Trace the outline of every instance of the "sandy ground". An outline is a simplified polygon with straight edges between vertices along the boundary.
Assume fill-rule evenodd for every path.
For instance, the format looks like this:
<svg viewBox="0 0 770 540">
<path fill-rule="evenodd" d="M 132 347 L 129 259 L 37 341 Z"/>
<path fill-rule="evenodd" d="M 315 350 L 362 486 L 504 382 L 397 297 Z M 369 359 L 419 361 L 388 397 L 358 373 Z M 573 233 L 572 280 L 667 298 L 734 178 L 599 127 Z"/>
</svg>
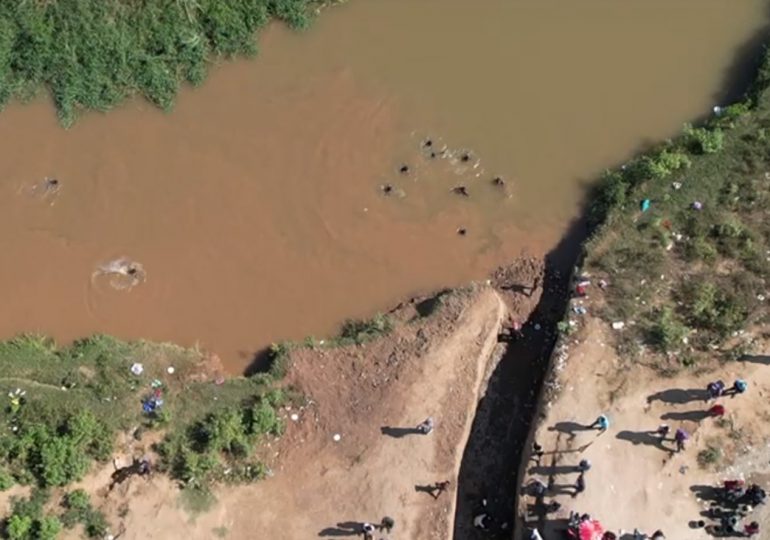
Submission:
<svg viewBox="0 0 770 540">
<path fill-rule="evenodd" d="M 476 285 L 439 296 L 440 300 L 409 301 L 395 309 L 396 329 L 387 337 L 359 347 L 303 349 L 293 353 L 293 364 L 286 382 L 307 398 L 304 405 L 286 409 L 287 429 L 283 437 L 271 441 L 261 449 L 273 473 L 269 478 L 251 486 L 216 488 L 217 503 L 206 512 L 191 516 L 182 506 L 178 488 L 163 475 L 130 478 L 111 492 L 106 491 L 112 466 L 96 471 L 80 484 L 92 494 L 92 500 L 108 517 L 112 533 L 122 539 L 213 538 L 251 539 L 256 538 L 296 539 L 358 537 L 362 522 L 379 523 L 383 516 L 391 516 L 396 524 L 391 533 L 379 532 L 376 539 L 445 539 L 453 537 L 457 476 L 476 409 L 489 375 L 505 350 L 498 340 L 501 328 L 516 320 L 525 320 L 539 299 L 539 291 L 528 290 L 543 267 L 534 261 L 521 267 L 526 287 L 503 288 L 518 276 L 497 274 L 493 285 Z M 435 498 L 419 489 L 447 479 L 451 482 L 449 490 Z M 413 428 L 429 416 L 436 422 L 432 434 L 415 434 Z M 145 438 L 133 453 L 148 451 L 152 441 Z M 66 532 L 66 538 L 80 538 L 81 531 Z"/>
<path fill-rule="evenodd" d="M 542 445 L 544 452 L 539 461 L 531 459 L 522 485 L 535 480 L 553 484 L 544 502 L 559 501 L 561 509 L 546 516 L 534 506 L 534 497 L 522 496 L 519 509 L 531 526 L 538 526 L 545 540 L 562 538 L 565 521 L 571 511 L 588 513 L 622 538 L 637 528 L 648 535 L 660 528 L 668 539 L 689 540 L 712 538 L 704 529 L 690 526 L 698 520 L 714 523 L 703 514 L 709 503 L 699 498 L 708 488 L 730 478 L 743 478 L 767 488 L 770 477 L 770 437 L 766 428 L 768 419 L 767 400 L 770 395 L 770 360 L 766 341 L 764 351 L 743 361 L 724 364 L 707 370 L 689 369 L 671 377 L 665 377 L 642 365 L 631 365 L 618 357 L 611 345 L 614 331 L 600 320 L 585 316 L 582 330 L 568 340 L 565 354 L 556 362 L 557 374 L 552 385 L 556 397 L 547 402 L 535 433 L 535 441 Z M 704 401 L 704 390 L 709 381 L 722 379 L 729 385 L 739 376 L 750 383 L 748 393 L 732 398 L 719 398 L 727 411 L 724 421 L 702 415 L 712 404 Z M 573 497 L 577 473 L 574 468 L 582 458 L 590 460 L 592 467 L 585 477 L 587 490 Z M 697 454 L 710 445 L 720 448 L 724 454 L 719 463 L 702 467 L 698 465 Z M 681 426 L 692 435 L 684 452 L 674 454 L 673 432 Z M 582 427 L 593 422 L 599 414 L 606 414 L 611 420 L 610 428 L 604 433 Z M 750 516 L 761 523 L 766 535 L 770 529 L 770 512 L 762 505 Z M 671 426 L 670 439 L 661 443 L 653 433 L 662 422 Z"/>
</svg>

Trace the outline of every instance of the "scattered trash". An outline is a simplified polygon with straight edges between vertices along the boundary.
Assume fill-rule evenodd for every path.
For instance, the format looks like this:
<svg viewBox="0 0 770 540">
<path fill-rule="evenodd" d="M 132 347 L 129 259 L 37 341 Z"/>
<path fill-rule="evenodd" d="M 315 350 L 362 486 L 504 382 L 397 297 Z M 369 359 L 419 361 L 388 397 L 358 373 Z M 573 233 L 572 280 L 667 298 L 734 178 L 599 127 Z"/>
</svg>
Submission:
<svg viewBox="0 0 770 540">
<path fill-rule="evenodd" d="M 541 329 L 541 325 L 539 323 L 535 323 L 534 325 L 534 329 L 537 331 L 539 331 Z"/>
<path fill-rule="evenodd" d="M 673 189 L 677 190 L 681 189 L 682 185 L 682 183 L 680 182 L 673 182 L 672 185 Z"/>
<path fill-rule="evenodd" d="M 172 366 L 169 366 L 166 371 L 167 371 L 168 374 L 174 374 L 175 370 L 176 369 Z"/>
<path fill-rule="evenodd" d="M 339 442 L 341 439 L 341 435 L 337 433 L 336 433 L 332 436 L 334 442 Z"/>
<path fill-rule="evenodd" d="M 691 206 L 694 210 L 698 210 L 699 211 L 703 209 L 703 205 L 702 202 L 698 201 L 694 201 Z"/>
<path fill-rule="evenodd" d="M 714 106 L 713 106 L 712 110 L 715 116 L 721 116 L 722 112 L 723 112 L 723 108 L 717 105 L 716 105 Z"/>
<path fill-rule="evenodd" d="M 641 201 L 640 206 L 642 212 L 644 212 L 648 211 L 651 206 L 651 202 L 650 199 L 645 199 Z"/>
<path fill-rule="evenodd" d="M 154 389 L 159 389 L 163 387 L 163 382 L 158 379 L 154 379 L 151 383 L 151 387 Z"/>
<path fill-rule="evenodd" d="M 294 413 L 290 415 L 290 419 L 295 422 L 297 422 L 299 419 L 299 415 L 296 413 Z"/>
<path fill-rule="evenodd" d="M 600 279 L 598 283 L 599 287 L 604 290 L 605 289 L 607 288 L 609 284 L 608 283 L 606 280 L 602 279 Z"/>
<path fill-rule="evenodd" d="M 615 330 L 622 330 L 625 326 L 625 322 L 621 321 L 617 321 L 612 323 L 612 328 Z"/>
<path fill-rule="evenodd" d="M 143 365 L 140 363 L 134 363 L 130 368 L 131 373 L 132 373 L 137 376 L 141 375 L 143 373 L 144 369 Z"/>
<path fill-rule="evenodd" d="M 111 287 L 118 290 L 129 290 L 138 284 L 143 283 L 146 279 L 146 274 L 142 265 L 125 257 L 120 257 L 99 266 L 97 270 L 92 273 L 92 282 L 100 276 L 105 276 L 109 278 L 108 282 Z"/>
<path fill-rule="evenodd" d="M 588 309 L 583 306 L 575 306 L 572 311 L 579 315 L 583 315 L 587 314 L 587 310 Z"/>
<path fill-rule="evenodd" d="M 221 376 L 220 376 L 215 379 L 215 383 L 216 385 L 220 385 L 224 384 L 225 380 L 225 378 Z"/>
</svg>

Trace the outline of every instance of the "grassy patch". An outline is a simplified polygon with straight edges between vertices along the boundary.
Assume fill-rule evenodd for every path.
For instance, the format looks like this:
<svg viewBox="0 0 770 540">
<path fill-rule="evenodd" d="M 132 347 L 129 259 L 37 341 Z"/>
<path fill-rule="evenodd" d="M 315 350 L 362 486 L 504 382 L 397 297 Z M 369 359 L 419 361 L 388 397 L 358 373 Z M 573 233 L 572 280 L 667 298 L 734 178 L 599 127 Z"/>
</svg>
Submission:
<svg viewBox="0 0 770 540">
<path fill-rule="evenodd" d="M 604 175 L 596 190 L 589 216 L 595 232 L 586 246 L 585 269 L 608 280 L 610 285 L 601 315 L 609 322 L 621 320 L 638 324 L 627 325 L 623 343 L 646 344 L 681 361 L 695 362 L 699 355 L 714 354 L 737 331 L 760 323 L 768 318 L 767 283 L 770 276 L 770 179 L 770 94 L 767 89 L 770 59 L 768 55 L 746 100 L 722 110 L 720 114 L 697 128 L 687 124 L 680 136 Z"/>
<path fill-rule="evenodd" d="M 58 0 L 54 1 L 10 1 L 0 3 L 0 108 L 11 98 L 29 99 L 42 88 L 47 88 L 53 96 L 62 124 L 72 125 L 80 109 L 106 111 L 133 94 L 140 94 L 166 111 L 171 108 L 180 83 L 201 84 L 205 78 L 211 58 L 256 54 L 255 33 L 273 19 L 281 20 L 298 29 L 306 27 L 319 6 L 332 2 L 319 0 L 159 0 L 148 2 L 129 2 L 118 0 Z"/>
<path fill-rule="evenodd" d="M 708 468 L 717 465 L 721 460 L 723 455 L 721 449 L 710 444 L 708 447 L 700 451 L 697 456 L 697 462 L 701 468 Z"/>
</svg>

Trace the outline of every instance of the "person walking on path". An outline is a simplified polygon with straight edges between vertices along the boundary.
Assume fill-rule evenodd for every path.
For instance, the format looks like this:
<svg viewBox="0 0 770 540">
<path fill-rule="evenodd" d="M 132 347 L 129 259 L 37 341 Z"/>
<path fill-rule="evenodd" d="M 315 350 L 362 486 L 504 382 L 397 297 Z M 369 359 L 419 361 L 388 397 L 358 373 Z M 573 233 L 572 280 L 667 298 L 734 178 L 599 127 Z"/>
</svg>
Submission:
<svg viewBox="0 0 770 540">
<path fill-rule="evenodd" d="M 733 384 L 733 386 L 723 392 L 723 395 L 730 395 L 731 398 L 736 396 L 736 395 L 745 393 L 748 388 L 748 384 L 745 380 L 741 379 L 737 379 Z"/>
<path fill-rule="evenodd" d="M 585 491 L 586 487 L 585 478 L 585 473 L 581 472 L 578 477 L 575 484 L 575 490 L 572 496 L 577 498 L 577 495 Z"/>
<path fill-rule="evenodd" d="M 683 451 L 685 448 L 685 441 L 689 438 L 689 434 L 682 428 L 678 428 L 675 433 L 676 451 L 679 452 Z"/>
<path fill-rule="evenodd" d="M 601 432 L 606 431 L 609 427 L 610 424 L 609 419 L 606 415 L 602 414 L 602 415 L 598 416 L 596 420 L 589 426 L 587 426 L 591 429 L 597 429 Z"/>
<path fill-rule="evenodd" d="M 451 483 L 450 480 L 444 480 L 446 481 L 437 482 L 431 487 L 429 492 L 436 501 L 441 495 L 443 493 L 447 491 Z"/>
<path fill-rule="evenodd" d="M 416 430 L 420 433 L 424 435 L 430 434 L 434 427 L 434 422 L 432 417 L 428 417 L 428 418 L 416 426 Z"/>
</svg>

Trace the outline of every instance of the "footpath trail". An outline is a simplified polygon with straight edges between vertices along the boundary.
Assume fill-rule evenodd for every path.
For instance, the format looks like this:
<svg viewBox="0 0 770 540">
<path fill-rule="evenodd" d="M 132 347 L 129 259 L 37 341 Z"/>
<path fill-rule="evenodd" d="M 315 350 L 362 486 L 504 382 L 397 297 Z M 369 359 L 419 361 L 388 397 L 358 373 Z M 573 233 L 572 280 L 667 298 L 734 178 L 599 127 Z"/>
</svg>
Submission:
<svg viewBox="0 0 770 540">
<path fill-rule="evenodd" d="M 224 487 L 217 491 L 218 502 L 211 510 L 190 518 L 178 503 L 178 491 L 161 477 L 128 482 L 122 492 L 111 494 L 104 506 L 114 523 L 121 523 L 122 539 L 167 539 L 170 531 L 189 540 L 213 538 L 214 531 L 231 539 L 262 538 L 306 539 L 324 537 L 355 537 L 363 522 L 379 523 L 383 516 L 392 516 L 396 524 L 391 534 L 382 533 L 383 539 L 443 539 L 452 538 L 458 472 L 478 402 L 488 376 L 505 349 L 498 342 L 499 331 L 510 318 L 508 296 L 487 285 L 477 285 L 432 299 L 404 304 L 395 310 L 396 330 L 386 338 L 365 345 L 332 349 L 302 349 L 294 352 L 288 382 L 309 400 L 304 405 L 287 411 L 287 433 L 264 454 L 274 473 L 269 479 L 246 487 Z M 417 487 L 450 480 L 449 490 L 435 499 Z M 411 432 L 414 427 L 429 416 L 436 422 L 433 432 L 425 436 Z M 518 305 L 524 319 L 538 299 L 533 298 Z"/>
</svg>

